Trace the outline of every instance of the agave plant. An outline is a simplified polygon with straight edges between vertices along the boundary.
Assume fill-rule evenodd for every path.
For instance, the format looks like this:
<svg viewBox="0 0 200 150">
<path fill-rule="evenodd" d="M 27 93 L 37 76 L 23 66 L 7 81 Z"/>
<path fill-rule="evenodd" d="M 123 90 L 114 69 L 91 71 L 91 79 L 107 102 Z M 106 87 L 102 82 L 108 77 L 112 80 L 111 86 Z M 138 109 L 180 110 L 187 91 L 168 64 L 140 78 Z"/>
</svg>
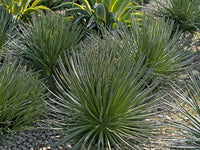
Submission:
<svg viewBox="0 0 200 150">
<path fill-rule="evenodd" d="M 30 71 L 27 71 L 26 67 L 19 66 L 15 64 L 8 61 L 1 65 L 0 70 L 0 138 L 9 132 L 16 131 L 23 129 L 28 129 L 26 128 L 31 127 L 31 122 L 38 120 L 41 115 L 45 112 L 44 104 L 42 100 L 45 96 L 44 91 L 45 93 L 45 89 L 42 84 L 38 79 L 38 74 Z"/>
<path fill-rule="evenodd" d="M 182 0 L 180 3 L 180 0 L 168 0 L 164 1 L 156 1 L 157 5 L 157 9 L 154 9 L 154 14 L 158 16 L 164 17 L 168 19 L 174 20 L 175 22 L 174 30 L 176 30 L 178 28 L 180 31 L 194 33 L 194 32 L 199 30 L 200 24 L 200 1 L 198 0 Z"/>
<path fill-rule="evenodd" d="M 0 0 L 0 4 L 6 7 L 10 14 L 11 12 L 12 14 L 14 19 L 19 19 L 26 16 L 27 15 L 29 15 L 33 13 L 40 12 L 42 10 L 51 10 L 48 7 L 40 5 L 40 2 L 41 4 L 42 0 Z"/>
<path fill-rule="evenodd" d="M 138 61 L 139 60 L 141 56 L 145 55 L 145 63 L 147 63 L 147 67 L 152 68 L 153 66 L 154 70 L 153 71 L 154 75 L 164 76 L 168 78 L 177 75 L 176 73 L 181 71 L 186 64 L 188 64 L 188 61 L 191 55 L 190 52 L 187 51 L 183 49 L 184 42 L 181 38 L 181 33 L 177 32 L 176 32 L 172 35 L 173 26 L 173 22 L 168 21 L 168 22 L 162 19 L 156 19 L 150 16 L 143 15 L 146 17 L 142 17 L 142 19 L 140 22 L 140 26 L 134 18 L 132 20 L 132 27 L 130 28 L 131 32 L 131 33 L 128 32 L 130 31 L 122 30 L 126 33 L 123 33 L 122 38 L 126 38 L 128 34 L 129 36 L 130 34 L 129 42 L 129 43 L 134 42 L 137 48 L 136 55 L 136 57 L 133 57 L 134 61 Z"/>
<path fill-rule="evenodd" d="M 105 40 L 96 37 L 89 40 L 88 44 L 84 45 L 82 50 L 78 52 L 73 51 L 71 56 L 66 58 L 66 60 L 59 59 L 59 69 L 57 69 L 55 78 L 60 94 L 54 94 L 58 99 L 51 99 L 49 106 L 53 116 L 60 120 L 60 124 L 63 130 L 67 132 L 67 136 L 61 139 L 60 144 L 61 144 L 73 141 L 73 149 L 110 149 L 142 149 L 146 140 L 153 135 L 152 132 L 155 124 L 146 119 L 153 115 L 152 112 L 152 104 L 154 100 L 152 97 L 150 99 L 150 94 L 156 85 L 154 83 L 147 88 L 145 88 L 146 82 L 152 72 L 143 66 L 143 60 L 133 63 L 132 61 L 130 45 L 122 43 L 120 38 L 105 35 L 106 36 Z"/>
<path fill-rule="evenodd" d="M 176 102 L 172 103 L 168 102 L 169 106 L 175 110 L 176 111 L 176 115 L 178 119 L 174 120 L 169 120 L 168 125 L 177 129 L 179 129 L 172 132 L 178 135 L 177 139 L 173 139 L 174 142 L 169 145 L 177 148 L 192 149 L 199 149 L 200 147 L 200 95 L 200 86 L 199 82 L 200 80 L 200 76 L 195 76 L 190 73 L 188 73 L 189 79 L 189 81 L 185 81 L 184 86 L 181 87 L 176 84 L 172 84 L 171 86 L 173 90 L 169 95 L 172 100 Z"/>
<path fill-rule="evenodd" d="M 140 7 L 132 0 L 115 0 L 111 1 L 105 0 L 82 0 L 82 5 L 74 2 L 68 2 L 62 3 L 62 4 L 55 7 L 54 9 L 67 8 L 65 12 L 72 12 L 77 20 L 86 20 L 86 24 L 85 22 L 83 22 L 87 27 L 92 28 L 96 26 L 100 26 L 102 23 L 104 27 L 110 28 L 109 29 L 113 27 L 115 23 L 120 22 L 124 22 L 129 21 L 130 17 L 131 11 L 137 7 Z"/>
<path fill-rule="evenodd" d="M 82 37 L 82 28 L 77 25 L 72 24 L 72 22 L 65 19 L 58 15 L 50 13 L 45 14 L 47 15 L 44 14 L 40 16 L 33 18 L 33 23 L 24 27 L 22 25 L 21 31 L 23 32 L 19 35 L 21 39 L 11 42 L 10 45 L 17 51 L 16 55 L 23 58 L 24 62 L 28 63 L 29 65 L 34 67 L 34 69 L 42 71 L 42 75 L 50 75 L 54 72 L 53 71 L 57 64 L 57 60 L 60 55 L 64 55 L 64 52 L 69 51 L 72 45 L 73 45 L 77 44 Z"/>
</svg>

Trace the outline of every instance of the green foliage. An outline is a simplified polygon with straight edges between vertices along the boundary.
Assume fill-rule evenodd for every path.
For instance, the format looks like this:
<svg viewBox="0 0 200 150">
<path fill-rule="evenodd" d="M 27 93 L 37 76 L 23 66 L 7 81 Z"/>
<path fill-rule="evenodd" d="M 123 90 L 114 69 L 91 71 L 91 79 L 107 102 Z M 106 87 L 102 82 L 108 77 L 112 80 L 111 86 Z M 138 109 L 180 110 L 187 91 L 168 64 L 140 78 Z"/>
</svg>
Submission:
<svg viewBox="0 0 200 150">
<path fill-rule="evenodd" d="M 89 28 L 93 28 L 97 26 L 97 27 L 103 24 L 106 28 L 111 28 L 118 22 L 124 22 L 129 21 L 132 10 L 139 6 L 132 2 L 132 0 L 111 0 L 113 1 L 107 0 L 82 0 L 82 5 L 77 3 L 71 2 L 66 2 L 54 8 L 54 9 L 67 8 L 66 11 L 67 12 L 73 13 L 75 18 L 82 21 L 84 25 L 88 27 Z"/>
<path fill-rule="evenodd" d="M 167 0 L 165 1 L 157 1 L 157 10 L 156 8 L 154 12 L 156 16 L 164 17 L 167 19 L 174 20 L 175 22 L 174 30 L 176 30 L 178 28 L 180 31 L 194 33 L 194 32 L 199 30 L 200 24 L 200 1 L 198 0 L 181 0 L 181 3 L 180 0 Z"/>
<path fill-rule="evenodd" d="M 70 50 L 71 46 L 77 44 L 82 37 L 81 31 L 82 33 L 82 28 L 78 26 L 56 14 L 48 13 L 47 15 L 43 15 L 33 18 L 33 23 L 24 27 L 25 28 L 21 28 L 22 34 L 20 34 L 20 39 L 18 40 L 13 41 L 10 45 L 16 50 L 19 57 L 22 56 L 24 61 L 28 63 L 32 66 L 37 70 L 41 70 L 42 71 L 42 75 L 50 75 L 54 72 L 53 71 L 57 64 L 57 60 L 60 55 L 63 56 L 65 52 Z"/>
<path fill-rule="evenodd" d="M 137 48 L 136 55 L 136 57 L 134 57 L 134 61 L 139 61 L 140 57 L 145 55 L 145 62 L 149 68 L 154 68 L 153 71 L 154 75 L 161 77 L 161 76 L 170 77 L 175 76 L 177 72 L 182 70 L 183 68 L 182 67 L 186 65 L 188 62 L 186 61 L 190 56 L 189 52 L 185 51 L 183 48 L 184 41 L 180 39 L 181 35 L 181 33 L 176 32 L 172 35 L 171 35 L 173 28 L 173 23 L 171 22 L 167 22 L 161 19 L 154 19 L 153 17 L 144 15 L 144 16 L 140 22 L 141 25 L 138 25 L 138 24 L 133 17 L 132 22 L 131 33 L 128 33 L 130 32 L 125 30 L 124 29 L 125 33 L 123 33 L 122 38 L 127 37 L 128 34 L 130 36 L 129 41 L 129 43 L 134 42 Z"/>
<path fill-rule="evenodd" d="M 200 117 L 199 119 L 200 113 L 200 86 L 199 82 L 200 80 L 200 76 L 193 77 L 195 76 L 188 73 L 189 77 L 189 81 L 185 82 L 184 86 L 181 87 L 175 84 L 172 84 L 171 86 L 173 90 L 169 95 L 173 101 L 176 101 L 173 104 L 168 102 L 169 106 L 175 109 L 176 111 L 176 116 L 179 118 L 175 120 L 169 120 L 169 125 L 178 129 L 179 130 L 172 131 L 173 133 L 178 135 L 180 137 L 178 137 L 172 141 L 174 141 L 171 146 L 178 148 L 191 149 L 199 149 L 200 145 Z"/>
<path fill-rule="evenodd" d="M 42 99 L 46 95 L 42 95 L 44 94 L 45 89 L 42 84 L 38 79 L 38 75 L 35 73 L 26 70 L 26 67 L 18 66 L 17 67 L 16 63 L 11 63 L 7 61 L 0 68 L 0 135 L 4 135 L 5 133 L 14 131 L 22 129 L 26 129 L 26 127 L 31 126 L 30 122 L 37 120 L 41 116 L 45 109 Z"/>
<path fill-rule="evenodd" d="M 8 32 L 10 31 L 12 23 L 12 19 L 10 14 L 8 13 L 4 7 L 0 6 L 0 53 L 2 52 L 2 48 L 4 44 L 5 44 L 8 39 Z"/>
<path fill-rule="evenodd" d="M 60 140 L 60 144 L 74 140 L 73 149 L 92 149 L 92 147 L 95 149 L 141 149 L 143 148 L 142 144 L 150 137 L 152 137 L 152 132 L 155 124 L 150 121 L 145 120 L 153 115 L 152 112 L 153 108 L 151 107 L 154 100 L 149 97 L 150 94 L 156 85 L 153 84 L 146 88 L 147 77 L 148 79 L 152 71 L 146 69 L 143 65 L 143 61 L 142 57 L 138 62 L 133 63 L 131 53 L 133 46 L 122 41 L 118 36 L 105 35 L 104 40 L 97 38 L 90 38 L 87 43 L 88 44 L 83 45 L 82 50 L 78 52 L 73 51 L 73 52 L 70 58 L 66 57 L 65 63 L 59 58 L 59 68 L 56 75 L 56 82 L 61 94 L 56 96 L 57 100 L 53 99 L 52 98 L 48 108 L 52 111 L 52 115 L 60 119 L 60 123 L 65 131 L 67 132 L 67 136 Z M 67 62 L 67 66 L 63 65 Z"/>
<path fill-rule="evenodd" d="M 37 13 L 41 11 L 42 10 L 51 10 L 48 7 L 40 5 L 40 2 L 41 4 L 42 0 L 0 0 L 0 4 L 6 7 L 9 12 L 10 13 L 12 14 L 14 19 L 20 19 L 26 16 L 28 16 L 33 13 Z"/>
</svg>

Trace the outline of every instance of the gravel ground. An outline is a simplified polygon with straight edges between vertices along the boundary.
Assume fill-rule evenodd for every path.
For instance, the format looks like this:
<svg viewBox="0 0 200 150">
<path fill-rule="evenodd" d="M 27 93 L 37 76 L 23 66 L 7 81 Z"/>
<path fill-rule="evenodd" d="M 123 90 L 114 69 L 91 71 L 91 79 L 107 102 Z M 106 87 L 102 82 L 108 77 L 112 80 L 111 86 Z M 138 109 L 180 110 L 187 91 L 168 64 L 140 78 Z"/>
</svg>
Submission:
<svg viewBox="0 0 200 150">
<path fill-rule="evenodd" d="M 59 139 L 59 136 L 57 132 L 52 130 L 33 130 L 31 131 L 16 132 L 12 134 L 14 135 L 8 134 L 6 136 L 7 144 L 10 146 L 8 147 L 1 139 L 0 144 L 0 150 L 69 150 L 71 146 L 70 145 L 60 146 L 55 146 Z"/>
</svg>

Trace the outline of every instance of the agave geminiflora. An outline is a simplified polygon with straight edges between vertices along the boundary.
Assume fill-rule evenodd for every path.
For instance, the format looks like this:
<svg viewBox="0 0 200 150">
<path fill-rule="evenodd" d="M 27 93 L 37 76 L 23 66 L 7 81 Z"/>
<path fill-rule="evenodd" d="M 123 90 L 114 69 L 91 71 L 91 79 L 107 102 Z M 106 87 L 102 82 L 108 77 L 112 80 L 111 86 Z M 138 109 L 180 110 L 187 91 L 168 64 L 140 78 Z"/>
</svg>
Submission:
<svg viewBox="0 0 200 150">
<path fill-rule="evenodd" d="M 54 69 L 57 65 L 57 60 L 60 55 L 64 55 L 64 52 L 69 51 L 72 46 L 77 44 L 82 37 L 82 29 L 80 26 L 72 24 L 73 23 L 60 16 L 52 13 L 46 13 L 48 14 L 43 14 L 37 17 L 33 17 L 33 23 L 25 26 L 19 31 L 23 33 L 19 33 L 20 38 L 11 42 L 10 41 L 10 46 L 17 51 L 16 54 L 17 56 L 22 57 L 23 61 L 33 67 L 34 69 L 42 71 L 42 75 L 51 75 Z"/>
<path fill-rule="evenodd" d="M 139 145 L 142 144 L 151 137 L 154 125 L 151 121 L 144 120 L 152 116 L 152 104 L 155 100 L 150 97 L 152 91 L 157 84 L 152 83 L 149 87 L 146 83 L 151 74 L 151 70 L 146 68 L 143 64 L 143 58 L 133 63 L 131 50 L 132 51 L 134 47 L 124 41 L 122 42 L 120 38 L 116 36 L 105 35 L 105 40 L 96 37 L 90 38 L 88 43 L 83 45 L 82 50 L 78 52 L 74 51 L 70 57 L 68 56 L 65 61 L 59 58 L 59 69 L 57 69 L 55 79 L 59 90 L 59 94 L 55 93 L 56 99 L 51 99 L 49 103 L 49 108 L 51 111 L 53 116 L 58 118 L 62 129 L 67 132 L 67 136 L 65 136 L 61 139 L 60 144 L 69 142 L 73 140 L 73 149 L 81 149 L 81 147 L 87 149 L 93 148 L 98 149 L 141 149 L 144 147 Z"/>
<path fill-rule="evenodd" d="M 181 38 L 181 33 L 177 31 L 177 32 L 172 35 L 173 26 L 173 22 L 168 21 L 166 23 L 164 19 L 157 19 L 151 16 L 144 15 L 141 20 L 139 25 L 137 21 L 133 17 L 132 20 L 132 25 L 130 28 L 131 32 L 125 30 L 120 29 L 119 32 L 122 36 L 122 38 L 127 38 L 127 34 L 128 35 L 130 36 L 129 41 L 129 43 L 133 42 L 136 45 L 137 49 L 136 53 L 136 57 L 133 57 L 134 61 L 136 61 L 137 62 L 140 57 L 145 55 L 145 61 L 143 62 L 147 63 L 147 67 L 152 68 L 153 66 L 154 70 L 153 71 L 154 75 L 162 77 L 164 76 L 171 79 L 185 67 L 188 63 L 190 59 L 191 53 L 183 48 L 184 44 L 183 38 Z"/>
<path fill-rule="evenodd" d="M 15 131 L 27 129 L 28 127 L 32 126 L 32 122 L 38 120 L 41 115 L 45 112 L 45 109 L 44 104 L 42 100 L 46 95 L 45 93 L 44 95 L 45 90 L 44 86 L 43 86 L 41 81 L 38 80 L 38 73 L 35 73 L 31 71 L 27 71 L 27 68 L 19 65 L 18 66 L 16 62 L 12 62 L 7 60 L 0 66 L 0 139 L 7 133 L 9 133 Z"/>
</svg>

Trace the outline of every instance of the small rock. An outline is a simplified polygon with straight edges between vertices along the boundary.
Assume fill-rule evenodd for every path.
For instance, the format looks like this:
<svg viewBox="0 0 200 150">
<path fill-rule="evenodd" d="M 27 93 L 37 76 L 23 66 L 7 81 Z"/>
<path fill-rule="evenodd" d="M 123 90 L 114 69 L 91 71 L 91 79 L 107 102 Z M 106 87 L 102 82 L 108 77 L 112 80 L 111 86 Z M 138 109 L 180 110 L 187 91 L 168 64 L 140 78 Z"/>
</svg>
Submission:
<svg viewBox="0 0 200 150">
<path fill-rule="evenodd" d="M 47 148 L 45 147 L 43 147 L 42 150 L 47 150 Z"/>
<path fill-rule="evenodd" d="M 66 149 L 71 149 L 73 147 L 69 144 L 67 144 Z"/>
</svg>

